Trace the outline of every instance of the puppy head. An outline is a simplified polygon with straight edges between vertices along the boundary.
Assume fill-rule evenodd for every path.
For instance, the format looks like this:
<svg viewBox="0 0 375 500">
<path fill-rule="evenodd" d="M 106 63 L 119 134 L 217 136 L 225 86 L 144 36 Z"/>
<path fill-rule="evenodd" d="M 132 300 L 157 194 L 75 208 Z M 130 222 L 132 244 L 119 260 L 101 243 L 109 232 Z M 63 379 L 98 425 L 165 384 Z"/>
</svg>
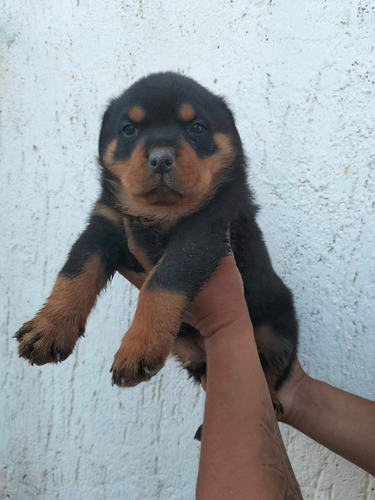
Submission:
<svg viewBox="0 0 375 500">
<path fill-rule="evenodd" d="M 241 145 L 231 112 L 222 99 L 214 95 L 193 80 L 173 73 L 161 73 L 150 75 L 136 82 L 119 97 L 111 102 L 103 118 L 99 147 L 100 162 L 104 170 L 104 178 L 111 178 L 117 201 L 124 212 L 136 216 L 144 217 L 152 221 L 173 222 L 195 211 L 213 196 L 218 186 L 233 176 L 237 157 L 242 154 Z"/>
</svg>

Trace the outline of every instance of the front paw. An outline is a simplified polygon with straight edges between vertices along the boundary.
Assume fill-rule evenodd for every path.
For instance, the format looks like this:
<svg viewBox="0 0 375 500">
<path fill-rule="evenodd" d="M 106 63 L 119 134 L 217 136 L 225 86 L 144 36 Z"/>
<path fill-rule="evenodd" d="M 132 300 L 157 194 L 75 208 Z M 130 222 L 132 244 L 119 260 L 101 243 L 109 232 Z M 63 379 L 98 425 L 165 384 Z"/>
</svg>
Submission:
<svg viewBox="0 0 375 500">
<path fill-rule="evenodd" d="M 77 322 L 72 318 L 64 318 L 58 317 L 48 314 L 48 311 L 43 310 L 38 313 L 34 319 L 25 323 L 15 335 L 15 337 L 19 343 L 18 350 L 19 356 L 28 360 L 31 364 L 42 365 L 48 363 L 56 363 L 65 360 L 72 352 L 78 338 L 84 334 L 84 327 L 77 326 Z"/>
<path fill-rule="evenodd" d="M 152 376 L 156 375 L 163 366 L 172 348 L 173 338 L 169 341 L 158 344 L 151 337 L 147 340 L 139 336 L 133 335 L 130 329 L 123 339 L 122 344 L 115 356 L 111 370 L 112 374 L 112 385 L 116 384 L 121 387 L 132 387 L 137 385 L 142 382 L 150 380 Z"/>
</svg>

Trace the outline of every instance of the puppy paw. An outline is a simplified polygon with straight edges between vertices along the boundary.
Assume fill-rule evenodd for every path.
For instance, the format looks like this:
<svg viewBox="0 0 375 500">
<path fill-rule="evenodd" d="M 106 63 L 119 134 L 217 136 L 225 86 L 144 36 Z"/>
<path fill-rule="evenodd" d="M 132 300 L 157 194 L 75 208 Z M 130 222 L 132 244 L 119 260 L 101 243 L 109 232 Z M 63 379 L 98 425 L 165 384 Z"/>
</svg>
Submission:
<svg viewBox="0 0 375 500">
<path fill-rule="evenodd" d="M 72 318 L 55 318 L 42 310 L 38 313 L 34 319 L 24 324 L 18 332 L 14 336 L 19 343 L 18 350 L 19 356 L 25 358 L 31 364 L 42 365 L 48 363 L 56 363 L 65 360 L 72 352 L 78 338 L 84 334 L 84 327 L 78 327 L 76 321 Z"/>
<path fill-rule="evenodd" d="M 203 424 L 201 424 L 197 430 L 194 436 L 194 439 L 200 442 L 202 441 L 202 434 L 203 428 Z"/>
<path fill-rule="evenodd" d="M 114 360 L 111 370 L 112 374 L 112 385 L 116 384 L 121 387 L 132 387 L 137 385 L 142 382 L 150 380 L 152 376 L 156 375 L 164 365 L 172 347 L 173 337 L 169 342 L 165 342 L 158 344 L 157 339 L 150 338 L 149 340 L 133 335 L 130 329 L 123 340 L 120 348 L 116 354 Z"/>
</svg>

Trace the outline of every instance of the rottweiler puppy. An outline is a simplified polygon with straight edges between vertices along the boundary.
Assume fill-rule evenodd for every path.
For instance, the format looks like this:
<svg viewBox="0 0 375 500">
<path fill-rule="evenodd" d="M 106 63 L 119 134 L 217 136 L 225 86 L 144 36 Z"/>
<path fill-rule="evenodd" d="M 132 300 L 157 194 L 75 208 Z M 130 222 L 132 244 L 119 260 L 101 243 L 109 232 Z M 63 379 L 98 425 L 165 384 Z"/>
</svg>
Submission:
<svg viewBox="0 0 375 500">
<path fill-rule="evenodd" d="M 297 339 L 297 323 L 291 293 L 274 271 L 256 219 L 257 209 L 247 182 L 246 162 L 240 138 L 231 112 L 224 100 L 189 78 L 168 72 L 149 75 L 136 82 L 119 97 L 111 101 L 104 115 L 99 140 L 99 161 L 101 168 L 101 194 L 91 213 L 87 227 L 75 243 L 46 303 L 33 319 L 24 324 L 16 335 L 19 345 L 19 354 L 33 364 L 41 365 L 63 361 L 71 354 L 79 337 L 83 335 L 87 318 L 100 292 L 118 269 L 124 267 L 139 272 L 144 269 L 129 251 L 124 226 L 125 219 L 137 244 L 144 249 L 154 266 L 140 292 L 134 319 L 115 356 L 112 368 L 113 383 L 123 387 L 132 386 L 148 380 L 162 368 L 172 350 L 198 381 L 205 372 L 198 333 L 194 328 L 181 322 L 183 313 L 229 249 L 228 232 L 230 227 L 230 244 L 243 279 L 245 296 L 253 324 L 260 358 L 268 383 L 276 412 L 282 410 L 275 393 L 289 374 L 296 355 Z"/>
</svg>

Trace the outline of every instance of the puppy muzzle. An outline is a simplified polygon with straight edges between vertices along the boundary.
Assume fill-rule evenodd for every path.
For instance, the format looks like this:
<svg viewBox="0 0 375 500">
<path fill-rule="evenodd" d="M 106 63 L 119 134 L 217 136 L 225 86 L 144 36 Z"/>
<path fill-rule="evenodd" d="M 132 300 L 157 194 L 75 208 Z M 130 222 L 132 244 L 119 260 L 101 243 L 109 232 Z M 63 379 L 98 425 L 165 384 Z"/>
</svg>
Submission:
<svg viewBox="0 0 375 500">
<path fill-rule="evenodd" d="M 176 156 L 174 152 L 168 149 L 158 149 L 151 151 L 148 157 L 148 163 L 149 167 L 153 173 L 163 175 L 168 174 L 172 171 L 175 166 L 176 162 Z"/>
</svg>

